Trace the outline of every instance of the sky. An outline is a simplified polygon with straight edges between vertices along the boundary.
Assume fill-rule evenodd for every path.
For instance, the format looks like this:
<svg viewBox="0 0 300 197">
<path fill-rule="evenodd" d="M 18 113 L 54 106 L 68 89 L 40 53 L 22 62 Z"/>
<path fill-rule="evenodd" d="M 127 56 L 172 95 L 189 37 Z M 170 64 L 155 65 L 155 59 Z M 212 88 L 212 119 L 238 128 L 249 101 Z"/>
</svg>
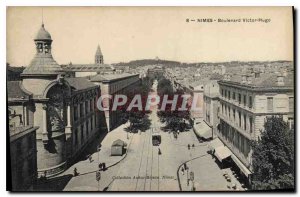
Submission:
<svg viewBox="0 0 300 197">
<path fill-rule="evenodd" d="M 43 20 L 47 31 L 51 34 L 53 40 L 52 49 L 53 58 L 60 64 L 74 63 L 93 63 L 97 45 L 100 45 L 104 58 L 105 63 L 111 63 L 126 62 L 138 59 L 152 59 L 157 58 L 185 62 L 212 62 L 235 61 L 258 61 L 293 60 L 293 30 L 292 7 L 165 7 L 7 7 L 7 33 L 6 38 L 7 54 L 6 52 L 7 62 L 14 66 L 25 66 L 29 64 L 35 53 L 35 46 L 33 40 L 39 29 Z M 202 19 L 206 18 L 219 19 L 263 18 L 272 20 L 268 23 L 257 22 L 251 23 L 186 22 L 186 18 L 193 19 Z"/>
</svg>

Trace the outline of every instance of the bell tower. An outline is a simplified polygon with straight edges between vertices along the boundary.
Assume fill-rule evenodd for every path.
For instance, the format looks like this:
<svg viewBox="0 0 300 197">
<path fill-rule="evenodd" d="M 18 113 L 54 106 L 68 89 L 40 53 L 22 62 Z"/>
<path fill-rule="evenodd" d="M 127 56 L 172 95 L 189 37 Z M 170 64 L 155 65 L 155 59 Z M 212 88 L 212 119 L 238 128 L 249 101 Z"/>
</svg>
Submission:
<svg viewBox="0 0 300 197">
<path fill-rule="evenodd" d="M 95 56 L 95 64 L 104 64 L 103 54 L 102 53 L 99 45 L 98 44 L 97 50 Z"/>
<path fill-rule="evenodd" d="M 50 34 L 46 31 L 43 22 L 42 25 L 38 33 L 36 39 L 35 37 L 34 41 L 36 45 L 37 54 L 51 54 L 51 48 L 52 40 Z"/>
</svg>

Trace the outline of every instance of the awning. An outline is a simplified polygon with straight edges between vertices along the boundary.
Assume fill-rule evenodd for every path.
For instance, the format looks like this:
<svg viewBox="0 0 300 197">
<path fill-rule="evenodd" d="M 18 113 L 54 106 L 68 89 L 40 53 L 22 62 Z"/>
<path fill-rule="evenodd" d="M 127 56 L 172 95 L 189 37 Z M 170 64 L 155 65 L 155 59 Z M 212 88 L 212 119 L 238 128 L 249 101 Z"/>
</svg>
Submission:
<svg viewBox="0 0 300 197">
<path fill-rule="evenodd" d="M 215 151 L 214 155 L 215 155 L 220 162 L 223 162 L 221 161 L 231 156 L 232 154 L 230 150 L 225 146 L 220 146 L 216 148 Z"/>
<path fill-rule="evenodd" d="M 251 174 L 253 173 L 238 159 L 233 153 L 231 156 L 232 159 L 236 164 L 239 168 L 246 176 L 247 177 Z"/>
<path fill-rule="evenodd" d="M 224 145 L 219 138 L 215 138 L 214 140 L 210 141 L 210 143 L 208 145 L 208 149 L 212 151 L 214 151 L 217 147 L 221 147 L 224 146 Z"/>
<path fill-rule="evenodd" d="M 212 138 L 212 128 L 207 125 L 204 121 L 200 121 L 202 122 L 195 123 L 193 127 L 195 132 L 198 137 L 203 137 L 201 138 L 207 139 Z"/>
</svg>

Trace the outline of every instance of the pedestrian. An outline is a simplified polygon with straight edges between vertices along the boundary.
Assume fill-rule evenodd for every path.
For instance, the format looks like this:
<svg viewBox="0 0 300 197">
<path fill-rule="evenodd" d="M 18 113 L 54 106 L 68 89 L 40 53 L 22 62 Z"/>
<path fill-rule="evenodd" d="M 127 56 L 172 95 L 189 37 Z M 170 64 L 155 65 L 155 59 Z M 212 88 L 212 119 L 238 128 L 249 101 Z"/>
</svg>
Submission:
<svg viewBox="0 0 300 197">
<path fill-rule="evenodd" d="M 196 145 L 192 144 L 192 148 L 195 148 L 195 146 Z"/>
<path fill-rule="evenodd" d="M 184 174 L 184 167 L 181 168 L 182 174 L 183 176 Z"/>
<path fill-rule="evenodd" d="M 91 164 L 92 161 L 92 156 L 90 154 L 88 158 Z"/>
<path fill-rule="evenodd" d="M 101 163 L 100 162 L 98 166 L 100 171 L 101 170 L 103 169 L 103 164 Z"/>
<path fill-rule="evenodd" d="M 188 144 L 188 150 L 190 150 L 190 144 Z"/>
<path fill-rule="evenodd" d="M 188 164 L 184 163 L 184 169 L 187 170 L 187 165 Z"/>
<path fill-rule="evenodd" d="M 102 170 L 105 171 L 106 169 L 106 163 L 103 162 L 102 165 Z"/>
<path fill-rule="evenodd" d="M 158 148 L 158 154 L 161 155 L 162 154 L 160 148 Z"/>
<path fill-rule="evenodd" d="M 78 175 L 77 168 L 75 167 L 73 172 L 75 177 L 76 176 Z"/>
</svg>

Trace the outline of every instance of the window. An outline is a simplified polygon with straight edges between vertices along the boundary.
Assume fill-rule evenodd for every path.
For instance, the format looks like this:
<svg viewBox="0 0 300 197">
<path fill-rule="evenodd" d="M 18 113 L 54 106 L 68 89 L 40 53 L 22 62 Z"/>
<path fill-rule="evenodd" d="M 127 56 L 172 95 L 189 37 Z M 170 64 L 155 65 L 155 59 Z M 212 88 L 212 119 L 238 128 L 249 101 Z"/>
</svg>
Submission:
<svg viewBox="0 0 300 197">
<path fill-rule="evenodd" d="M 236 99 L 235 94 L 235 92 L 233 92 L 232 97 L 234 101 Z"/>
<path fill-rule="evenodd" d="M 238 101 L 240 105 L 241 103 L 241 94 L 238 94 Z"/>
<path fill-rule="evenodd" d="M 92 112 L 94 109 L 94 99 L 91 99 L 90 104 L 90 111 Z"/>
<path fill-rule="evenodd" d="M 249 108 L 252 108 L 252 96 L 249 96 Z"/>
<path fill-rule="evenodd" d="M 89 112 L 89 110 L 88 101 L 85 101 L 85 106 L 86 114 L 90 113 Z"/>
<path fill-rule="evenodd" d="M 294 97 L 289 97 L 289 112 L 293 112 L 294 110 Z"/>
<path fill-rule="evenodd" d="M 231 115 L 230 110 L 231 110 L 229 106 L 228 108 L 228 111 L 229 115 L 228 113 L 229 118 L 229 120 Z"/>
<path fill-rule="evenodd" d="M 76 147 L 78 143 L 78 129 L 76 129 L 75 132 L 75 141 L 74 139 L 75 142 Z"/>
<path fill-rule="evenodd" d="M 244 114 L 244 130 L 248 129 L 247 128 L 247 125 L 246 122 L 247 124 L 246 119 L 246 114 Z"/>
<path fill-rule="evenodd" d="M 228 92 L 228 98 L 230 101 L 231 98 L 231 94 L 229 90 Z"/>
<path fill-rule="evenodd" d="M 224 114 L 224 106 L 222 102 L 222 114 Z"/>
<path fill-rule="evenodd" d="M 225 98 L 227 98 L 227 90 L 225 90 Z"/>
<path fill-rule="evenodd" d="M 86 132 L 88 137 L 89 131 L 89 130 L 88 126 L 89 128 L 88 124 L 89 122 L 87 120 L 86 125 Z"/>
<path fill-rule="evenodd" d="M 288 118 L 289 129 L 294 129 L 294 119 L 291 117 Z"/>
<path fill-rule="evenodd" d="M 84 141 L 84 125 L 82 125 L 81 128 L 81 143 L 85 142 Z"/>
<path fill-rule="evenodd" d="M 91 117 L 90 121 L 91 123 L 91 132 L 93 129 L 93 119 Z"/>
<path fill-rule="evenodd" d="M 267 100 L 267 109 L 269 112 L 273 112 L 273 98 L 272 97 L 268 97 Z"/>
<path fill-rule="evenodd" d="M 239 127 L 241 127 L 241 112 L 239 112 Z"/>
<path fill-rule="evenodd" d="M 78 108 L 76 104 L 74 107 L 74 119 L 75 121 L 78 120 Z"/>
<path fill-rule="evenodd" d="M 233 109 L 233 120 L 235 123 L 235 109 Z"/>
<path fill-rule="evenodd" d="M 84 112 L 83 108 L 84 106 L 82 102 L 80 105 L 80 117 L 83 117 L 84 116 Z"/>
<path fill-rule="evenodd" d="M 254 132 L 253 131 L 253 121 L 252 117 L 249 117 L 250 133 Z"/>
<path fill-rule="evenodd" d="M 244 106 L 246 106 L 246 102 L 247 104 L 246 99 L 246 95 L 244 95 L 244 101 L 243 99 L 244 103 Z"/>
</svg>

